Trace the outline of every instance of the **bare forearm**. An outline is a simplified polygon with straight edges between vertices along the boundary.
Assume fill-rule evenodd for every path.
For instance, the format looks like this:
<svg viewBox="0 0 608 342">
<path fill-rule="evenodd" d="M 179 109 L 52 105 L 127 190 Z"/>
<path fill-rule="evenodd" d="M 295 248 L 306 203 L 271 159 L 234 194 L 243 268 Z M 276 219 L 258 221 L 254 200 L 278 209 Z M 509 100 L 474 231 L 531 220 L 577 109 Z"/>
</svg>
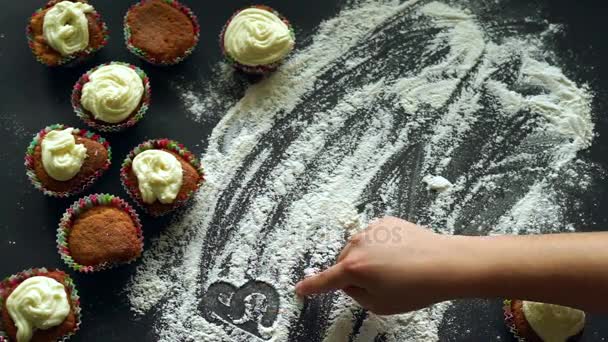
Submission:
<svg viewBox="0 0 608 342">
<path fill-rule="evenodd" d="M 608 304 L 608 233 L 581 233 L 532 236 L 474 237 L 455 237 L 454 246 L 462 251 L 463 271 L 469 280 L 454 287 L 457 297 L 498 297 L 524 299 L 570 306 L 594 312 L 604 311 Z"/>
</svg>

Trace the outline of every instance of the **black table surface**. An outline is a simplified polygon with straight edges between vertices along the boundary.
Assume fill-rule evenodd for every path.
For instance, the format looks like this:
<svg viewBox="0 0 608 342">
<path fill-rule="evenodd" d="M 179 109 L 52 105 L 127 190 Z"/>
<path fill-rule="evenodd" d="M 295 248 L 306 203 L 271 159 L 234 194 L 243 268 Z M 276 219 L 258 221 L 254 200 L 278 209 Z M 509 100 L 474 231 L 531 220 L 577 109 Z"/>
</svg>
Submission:
<svg viewBox="0 0 608 342">
<path fill-rule="evenodd" d="M 202 28 L 200 44 L 192 56 L 182 64 L 168 68 L 149 66 L 128 53 L 123 44 L 122 19 L 132 1 L 97 1 L 93 4 L 103 16 L 111 32 L 109 45 L 84 65 L 68 69 L 49 69 L 37 63 L 32 57 L 24 35 L 27 18 L 42 4 L 42 0 L 3 1 L 0 13 L 0 133 L 6 144 L 0 151 L 1 187 L 3 195 L 0 201 L 0 278 L 33 267 L 48 267 L 67 268 L 57 254 L 55 241 L 56 227 L 62 213 L 76 198 L 54 199 L 43 196 L 29 184 L 24 172 L 23 159 L 25 150 L 35 132 L 50 124 L 57 123 L 83 127 L 72 111 L 69 100 L 71 87 L 81 74 L 96 64 L 113 60 L 129 62 L 143 67 L 153 81 L 153 104 L 145 120 L 125 133 L 104 135 L 111 141 L 114 155 L 113 168 L 87 193 L 108 192 L 127 198 L 119 183 L 119 163 L 133 146 L 149 138 L 175 137 L 198 154 L 205 151 L 205 143 L 219 117 L 199 124 L 190 119 L 173 85 L 182 81 L 193 82 L 211 75 L 211 66 L 221 58 L 217 42 L 217 35 L 228 16 L 235 10 L 252 3 L 242 0 L 206 1 L 186 1 L 199 17 Z M 595 123 L 598 134 L 592 147 L 583 153 L 601 169 L 606 170 L 608 150 L 607 138 L 608 126 L 605 113 L 608 96 L 608 43 L 605 19 L 608 6 L 604 1 L 523 1 L 515 0 L 506 5 L 512 10 L 531 2 L 538 3 L 544 8 L 543 15 L 552 22 L 566 24 L 566 31 L 559 39 L 560 51 L 578 66 L 571 77 L 578 81 L 589 83 L 595 94 Z M 73 341 L 156 341 L 151 320 L 136 318 L 131 314 L 124 289 L 134 271 L 134 264 L 93 275 L 82 275 L 72 272 L 82 298 L 83 326 Z M 440 330 L 441 341 L 508 341 L 512 340 L 502 321 L 500 300 L 469 300 L 457 302 L 447 313 Z M 341 2 L 322 0 L 294 1 L 268 0 L 266 4 L 281 10 L 294 24 L 300 36 L 310 35 L 321 21 L 336 15 Z M 599 184 L 583 200 L 587 205 L 587 224 L 579 229 L 588 231 L 605 230 L 608 213 L 607 184 Z M 605 341 L 608 337 L 608 316 L 592 316 L 586 330 L 584 341 Z M 144 217 L 146 241 L 158 235 L 170 218 L 155 219 Z"/>
</svg>

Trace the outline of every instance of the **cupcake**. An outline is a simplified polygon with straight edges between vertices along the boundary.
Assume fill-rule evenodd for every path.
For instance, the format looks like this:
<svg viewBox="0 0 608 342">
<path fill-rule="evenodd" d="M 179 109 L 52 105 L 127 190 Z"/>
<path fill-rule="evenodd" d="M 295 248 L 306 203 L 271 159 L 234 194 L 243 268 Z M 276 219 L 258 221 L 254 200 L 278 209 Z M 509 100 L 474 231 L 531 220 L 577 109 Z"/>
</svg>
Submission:
<svg viewBox="0 0 608 342">
<path fill-rule="evenodd" d="M 81 318 L 80 300 L 72 279 L 64 272 L 57 270 L 48 270 L 43 268 L 25 271 L 7 278 L 0 283 L 0 304 L 1 308 L 0 325 L 0 341 L 3 337 L 11 341 L 25 342 L 29 341 L 44 342 L 52 342 L 67 339 L 79 329 Z"/>
<path fill-rule="evenodd" d="M 192 53 L 199 40 L 200 28 L 196 17 L 189 8 L 174 0 L 143 0 L 130 8 L 124 18 L 124 31 L 127 48 L 134 54 L 150 63 L 160 65 L 168 65 L 177 64 Z"/>
<path fill-rule="evenodd" d="M 515 300 L 507 300 L 504 307 L 506 322 L 511 331 L 520 342 L 574 342 L 579 341 L 582 336 L 585 323 L 585 313 L 579 310 L 563 306 L 529 301 Z"/>
<path fill-rule="evenodd" d="M 66 197 L 81 192 L 94 183 L 110 166 L 111 150 L 108 142 L 98 135 L 86 130 L 64 126 L 59 123 L 45 128 L 36 135 L 27 150 L 25 160 L 26 172 L 28 177 L 33 185 L 47 195 L 55 197 Z"/>
<path fill-rule="evenodd" d="M 81 77 L 74 86 L 72 94 L 72 105 L 78 117 L 91 127 L 101 131 L 118 131 L 134 125 L 142 118 L 148 109 L 151 97 L 151 91 L 149 79 L 143 71 L 135 66 L 119 62 L 111 62 L 96 67 L 90 70 Z"/>
<path fill-rule="evenodd" d="M 49 66 L 55 66 L 64 65 L 71 62 L 79 62 L 99 50 L 107 44 L 108 36 L 107 27 L 93 7 L 85 1 L 61 1 L 53 0 L 48 2 L 46 6 L 36 11 L 30 19 L 26 32 L 30 48 L 38 61 Z"/>
<path fill-rule="evenodd" d="M 124 187 L 131 197 L 152 216 L 161 216 L 185 204 L 192 195 L 204 181 L 204 172 L 197 158 L 182 145 L 176 142 L 166 139 L 161 139 L 144 142 L 131 151 L 123 163 L 121 171 L 121 180 Z"/>
<path fill-rule="evenodd" d="M 143 232 L 139 218 L 134 209 L 127 203 L 116 196 L 105 194 L 96 194 L 82 198 L 74 203 L 63 216 L 60 222 L 57 235 L 58 250 L 63 260 L 74 270 L 85 273 L 98 271 L 134 261 L 141 255 L 143 248 Z"/>
<path fill-rule="evenodd" d="M 293 50 L 295 43 L 295 35 L 292 27 L 288 20 L 270 7 L 257 5 L 237 11 L 229 20 L 224 27 L 220 36 L 220 45 L 225 58 L 237 69 L 249 74 L 264 74 L 276 70 L 288 54 Z"/>
</svg>

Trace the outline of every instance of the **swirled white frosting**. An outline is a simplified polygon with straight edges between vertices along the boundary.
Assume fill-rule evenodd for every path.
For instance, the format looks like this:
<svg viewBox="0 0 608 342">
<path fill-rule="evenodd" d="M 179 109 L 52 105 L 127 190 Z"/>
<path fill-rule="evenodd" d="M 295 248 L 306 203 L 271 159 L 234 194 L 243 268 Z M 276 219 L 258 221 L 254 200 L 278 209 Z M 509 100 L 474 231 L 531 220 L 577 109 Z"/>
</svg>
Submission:
<svg viewBox="0 0 608 342">
<path fill-rule="evenodd" d="M 86 147 L 82 144 L 77 144 L 73 133 L 73 128 L 69 128 L 62 130 L 54 130 L 47 133 L 44 137 L 41 144 L 41 154 L 43 167 L 47 174 L 54 179 L 60 181 L 66 181 L 74 177 L 80 170 L 86 157 L 87 151 Z"/>
<path fill-rule="evenodd" d="M 35 329 L 48 329 L 62 324 L 68 315 L 71 309 L 67 297 L 66 291 L 63 285 L 57 281 L 51 278 L 42 276 L 36 276 L 27 279 L 17 286 L 7 299 L 6 304 L 7 310 L 17 329 L 17 342 L 27 342 L 31 340 Z"/>
<path fill-rule="evenodd" d="M 249 8 L 243 10 L 233 17 L 226 30 L 224 36 L 224 47 L 228 55 L 240 63 L 248 66 L 267 65 L 279 61 L 292 51 L 294 44 L 294 40 L 290 32 L 288 25 L 282 21 L 279 17 L 270 11 L 258 8 Z"/>
<path fill-rule="evenodd" d="M 61 1 L 46 12 L 43 23 L 43 35 L 46 41 L 54 50 L 58 51 L 61 55 L 66 56 L 85 50 L 89 44 L 89 37 L 88 20 L 85 14 L 93 12 L 94 8 L 91 5 L 79 2 Z"/>
<path fill-rule="evenodd" d="M 138 154 L 134 159 L 132 165 L 133 170 L 138 180 L 139 189 L 144 202 L 149 204 L 153 203 L 157 200 L 164 204 L 172 203 L 176 198 L 181 188 L 183 177 L 183 172 L 181 164 L 174 155 L 166 151 L 151 149 Z"/>
<path fill-rule="evenodd" d="M 131 115 L 139 105 L 144 92 L 144 86 L 141 77 L 131 68 L 127 66 L 118 64 L 110 64 L 99 68 L 89 75 L 89 81 L 85 83 L 82 90 L 81 103 L 84 108 L 91 112 L 96 119 L 109 123 L 117 123 L 123 121 Z"/>
<path fill-rule="evenodd" d="M 524 301 L 523 306 L 523 310 L 527 321 L 539 337 L 545 342 L 566 342 L 569 338 L 578 334 L 583 329 L 585 322 L 585 314 L 583 311 L 567 307 L 556 305 L 528 301 Z"/>
</svg>

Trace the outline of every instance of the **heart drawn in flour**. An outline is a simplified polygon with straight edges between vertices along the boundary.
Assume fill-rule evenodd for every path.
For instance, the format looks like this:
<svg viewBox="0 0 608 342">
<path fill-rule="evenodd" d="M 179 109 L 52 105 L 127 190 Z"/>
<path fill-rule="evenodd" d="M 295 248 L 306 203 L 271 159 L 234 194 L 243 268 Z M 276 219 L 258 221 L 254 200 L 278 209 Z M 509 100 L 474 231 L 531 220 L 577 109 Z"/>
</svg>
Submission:
<svg viewBox="0 0 608 342">
<path fill-rule="evenodd" d="M 270 328 L 277 318 L 279 311 L 280 298 L 275 288 L 264 282 L 252 280 L 237 288 L 235 285 L 225 282 L 218 282 L 211 284 L 203 297 L 199 307 L 205 318 L 210 322 L 220 320 L 258 337 L 265 340 L 272 338 L 264 334 L 261 328 Z"/>
</svg>

